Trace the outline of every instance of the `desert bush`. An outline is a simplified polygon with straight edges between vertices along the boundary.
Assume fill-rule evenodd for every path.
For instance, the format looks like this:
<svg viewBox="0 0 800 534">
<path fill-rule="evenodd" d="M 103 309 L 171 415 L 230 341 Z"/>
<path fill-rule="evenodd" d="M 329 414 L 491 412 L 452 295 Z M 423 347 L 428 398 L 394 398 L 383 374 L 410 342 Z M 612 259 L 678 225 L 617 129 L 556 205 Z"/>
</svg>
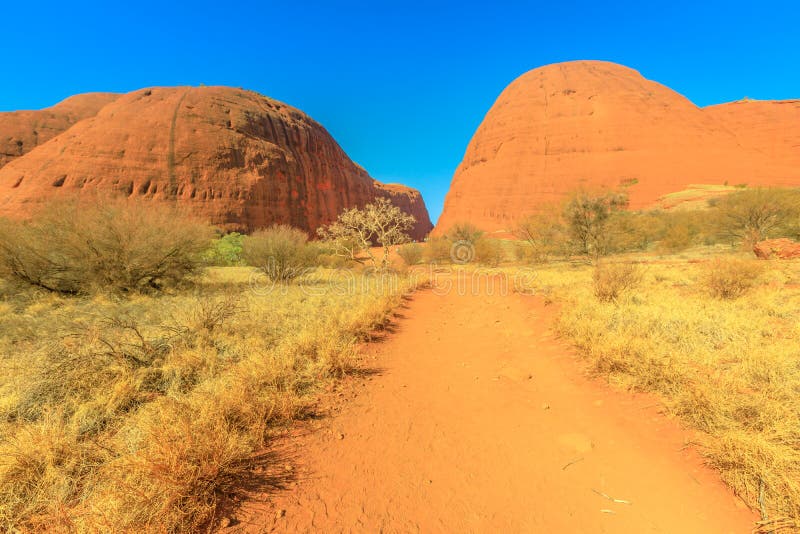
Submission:
<svg viewBox="0 0 800 534">
<path fill-rule="evenodd" d="M 472 224 L 467 222 L 460 222 L 455 224 L 447 230 L 446 237 L 452 242 L 462 241 L 473 245 L 480 239 L 484 232 Z"/>
<path fill-rule="evenodd" d="M 661 236 L 663 229 L 662 214 L 658 212 L 642 212 L 614 211 L 608 221 L 604 232 L 601 238 L 601 248 L 610 253 L 647 250 Z"/>
<path fill-rule="evenodd" d="M 715 227 L 714 219 L 717 213 L 712 210 L 673 210 L 659 213 L 663 230 L 657 247 L 661 252 L 674 253 L 679 252 L 700 243 L 710 245 L 717 242 L 719 235 Z"/>
<path fill-rule="evenodd" d="M 411 266 L 419 263 L 422 259 L 424 251 L 422 246 L 418 243 L 411 243 L 400 247 L 397 250 L 398 254 L 405 263 L 407 265 Z"/>
<path fill-rule="evenodd" d="M 428 238 L 425 244 L 423 258 L 427 263 L 438 264 L 448 263 L 452 261 L 451 254 L 452 243 L 446 237 L 438 236 L 434 236 Z"/>
<path fill-rule="evenodd" d="M 756 284 L 763 270 L 762 264 L 757 260 L 749 260 L 734 258 L 715 258 L 707 265 L 701 281 L 706 288 L 714 297 L 725 299 L 734 299 L 740 297 Z"/>
<path fill-rule="evenodd" d="M 535 261 L 534 256 L 532 249 L 528 243 L 521 242 L 517 242 L 513 244 L 513 251 L 514 259 L 518 262 L 522 262 Z"/>
<path fill-rule="evenodd" d="M 339 269 L 351 267 L 358 264 L 345 257 L 322 250 L 322 251 L 317 257 L 316 263 L 321 267 L 335 269 Z"/>
<path fill-rule="evenodd" d="M 202 252 L 207 248 L 212 233 L 209 227 L 169 206 L 123 199 L 72 200 L 48 202 L 30 221 L 0 221 L 0 275 L 34 286 L 56 292 L 72 294 L 85 293 L 95 289 L 106 289 L 125 292 L 156 290 L 179 285 L 202 266 Z"/>
<path fill-rule="evenodd" d="M 340 214 L 336 221 L 317 230 L 319 237 L 339 255 L 354 261 L 364 261 L 357 255 L 364 252 L 375 270 L 386 270 L 390 265 L 390 247 L 401 244 L 408 243 L 411 239 L 408 233 L 413 227 L 416 221 L 413 216 L 404 212 L 389 200 L 381 197 L 361 208 L 349 209 Z M 372 246 L 382 246 L 383 252 L 381 259 L 376 258 L 371 250 Z"/>
<path fill-rule="evenodd" d="M 580 191 L 573 194 L 564 207 L 564 215 L 568 236 L 574 250 L 580 254 L 598 257 L 608 252 L 608 226 L 613 214 L 627 205 L 628 200 L 626 194 L 621 192 L 591 193 Z"/>
<path fill-rule="evenodd" d="M 498 266 L 505 258 L 505 252 L 503 244 L 500 240 L 486 237 L 482 237 L 474 243 L 474 260 L 481 264 L 494 267 Z"/>
<path fill-rule="evenodd" d="M 336 284 L 321 285 L 313 294 L 293 285 L 260 297 L 248 291 L 250 268 L 211 268 L 197 279 L 197 291 L 110 298 L 100 293 L 75 297 L 37 291 L 16 294 L 0 304 L 0 446 L 0 531 L 117 532 L 191 532 L 207 530 L 224 501 L 250 485 L 255 467 L 268 465 L 275 460 L 257 455 L 277 427 L 310 410 L 319 390 L 358 364 L 356 342 L 384 323 L 414 282 L 400 277 L 396 286 L 380 285 L 370 276 L 351 284 L 352 276 L 333 272 L 351 291 L 342 293 Z"/>
<path fill-rule="evenodd" d="M 530 260 L 534 262 L 545 262 L 553 256 L 565 253 L 567 238 L 561 211 L 557 206 L 546 206 L 535 213 L 527 217 L 519 224 L 515 233 L 517 237 L 528 243 Z"/>
<path fill-rule="evenodd" d="M 713 218 L 717 232 L 720 236 L 746 243 L 748 247 L 758 241 L 774 237 L 795 237 L 800 230 L 800 192 L 796 189 L 764 188 L 756 188 L 732 193 L 719 199 L 713 209 Z"/>
<path fill-rule="evenodd" d="M 242 260 L 242 245 L 244 236 L 236 232 L 231 232 L 215 239 L 213 241 L 208 249 L 204 254 L 204 259 L 207 264 L 215 266 L 232 266 L 241 264 Z"/>
<path fill-rule="evenodd" d="M 211 334 L 233 318 L 243 310 L 241 302 L 241 296 L 234 293 L 230 293 L 219 297 L 202 296 L 197 299 L 197 303 L 192 315 L 194 330 L 200 332 Z"/>
<path fill-rule="evenodd" d="M 670 221 L 666 226 L 665 230 L 659 242 L 659 250 L 669 253 L 674 253 L 682 251 L 690 247 L 693 240 L 691 229 L 688 224 L 681 224 L 681 221 Z"/>
<path fill-rule="evenodd" d="M 256 268 L 268 277 L 271 281 L 286 284 L 307 273 L 314 267 L 316 258 L 316 250 L 309 246 L 307 233 L 287 225 L 274 225 L 269 228 L 258 231 L 245 238 L 243 242 L 242 256 L 246 263 Z"/>
<path fill-rule="evenodd" d="M 778 524 L 800 524 L 800 445 L 798 430 L 800 426 L 800 368 L 796 365 L 800 344 L 797 334 L 800 312 L 796 303 L 800 290 L 795 284 L 797 269 L 789 263 L 763 262 L 763 269 L 769 269 L 774 283 L 743 294 L 740 298 L 722 302 L 701 284 L 675 283 L 704 277 L 708 264 L 653 264 L 647 268 L 655 275 L 643 278 L 632 299 L 619 299 L 615 306 L 606 306 L 594 298 L 587 267 L 565 272 L 561 266 L 539 268 L 536 278 L 553 286 L 563 303 L 557 330 L 572 340 L 596 372 L 618 387 L 658 393 L 667 411 L 697 431 L 694 435 L 705 457 L 726 482 L 753 509 L 774 521 L 758 531 L 779 530 Z"/>
<path fill-rule="evenodd" d="M 609 302 L 616 301 L 623 292 L 635 288 L 641 281 L 642 276 L 639 268 L 636 264 L 628 263 L 607 263 L 603 262 L 597 264 L 594 269 L 593 276 L 593 283 L 594 293 L 598 300 L 605 302 Z"/>
</svg>

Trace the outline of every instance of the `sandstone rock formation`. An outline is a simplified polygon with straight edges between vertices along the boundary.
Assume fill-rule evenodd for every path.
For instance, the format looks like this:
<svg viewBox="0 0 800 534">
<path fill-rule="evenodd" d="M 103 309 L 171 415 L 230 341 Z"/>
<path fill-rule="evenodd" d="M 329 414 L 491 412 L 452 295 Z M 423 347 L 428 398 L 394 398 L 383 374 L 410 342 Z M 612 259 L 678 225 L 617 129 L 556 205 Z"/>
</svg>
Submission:
<svg viewBox="0 0 800 534">
<path fill-rule="evenodd" d="M 754 245 L 753 250 L 756 256 L 761 259 L 770 259 L 774 258 L 781 259 L 789 259 L 800 258 L 800 244 L 787 238 L 774 239 L 761 241 Z"/>
<path fill-rule="evenodd" d="M 456 222 L 469 221 L 488 231 L 510 230 L 524 217 L 545 203 L 561 200 L 565 194 L 579 188 L 614 188 L 627 184 L 632 208 L 650 206 L 665 194 L 684 190 L 691 184 L 800 185 L 800 106 L 798 102 L 743 102 L 702 109 L 667 87 L 642 77 L 638 72 L 618 64 L 596 61 L 577 61 L 538 68 L 519 77 L 503 91 L 478 128 L 454 177 L 435 231 L 441 234 Z"/>
<path fill-rule="evenodd" d="M 761 152 L 769 158 L 787 165 L 800 167 L 800 99 L 781 101 L 761 101 L 747 100 L 705 107 L 704 111 L 732 130 L 741 146 L 746 149 Z"/>
<path fill-rule="evenodd" d="M 324 128 L 299 110 L 253 92 L 225 87 L 157 87 L 124 94 L 102 108 L 94 117 L 81 121 L 36 149 L 0 168 L 0 216 L 27 216 L 42 200 L 65 193 L 112 193 L 161 202 L 176 202 L 226 229 L 248 231 L 275 223 L 287 223 L 311 232 L 336 218 L 343 209 L 364 204 L 378 196 L 385 196 L 418 219 L 413 237 L 421 239 L 432 227 L 419 192 L 402 186 L 379 184 L 363 169 L 352 162 Z"/>
<path fill-rule="evenodd" d="M 94 116 L 102 107 L 116 99 L 120 95 L 109 93 L 90 93 L 71 97 L 49 108 L 38 110 L 7 112 L 0 113 L 0 167 L 16 158 L 29 152 L 37 146 L 65 131 L 74 124 L 82 119 Z"/>
</svg>

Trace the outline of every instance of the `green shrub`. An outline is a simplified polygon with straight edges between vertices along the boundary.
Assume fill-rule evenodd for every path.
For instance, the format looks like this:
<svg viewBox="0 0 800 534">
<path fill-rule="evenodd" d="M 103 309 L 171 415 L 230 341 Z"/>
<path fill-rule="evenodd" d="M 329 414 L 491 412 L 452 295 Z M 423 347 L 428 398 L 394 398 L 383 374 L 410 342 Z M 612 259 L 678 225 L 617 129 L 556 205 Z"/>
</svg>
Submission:
<svg viewBox="0 0 800 534">
<path fill-rule="evenodd" d="M 516 231 L 517 236 L 527 242 L 528 246 L 521 255 L 520 259 L 527 257 L 533 262 L 539 263 L 544 262 L 554 255 L 562 254 L 566 251 L 568 238 L 560 208 L 555 205 L 543 207 L 520 222 Z"/>
<path fill-rule="evenodd" d="M 30 221 L 0 221 L 0 274 L 16 281 L 56 292 L 70 294 L 86 293 L 95 289 L 123 291 L 138 291 L 157 290 L 178 285 L 201 267 L 203 251 L 207 248 L 211 235 L 210 227 L 166 205 L 121 199 L 117 200 L 100 199 L 84 200 L 71 199 L 47 203 Z"/>
<path fill-rule="evenodd" d="M 474 260 L 481 264 L 494 267 L 498 266 L 505 258 L 505 253 L 502 242 L 497 239 L 483 237 L 474 242 Z"/>
<path fill-rule="evenodd" d="M 287 225 L 273 225 L 272 227 L 256 232 L 243 240 L 243 257 L 247 263 L 262 272 L 273 282 L 288 283 L 309 272 L 315 265 L 318 249 L 309 245 L 307 233 Z"/>
<path fill-rule="evenodd" d="M 422 246 L 418 243 L 411 243 L 400 247 L 397 250 L 398 254 L 404 262 L 407 265 L 411 266 L 419 263 L 422 259 L 424 251 Z"/>
<path fill-rule="evenodd" d="M 724 299 L 736 299 L 745 293 L 757 283 L 759 277 L 763 271 L 763 265 L 757 260 L 748 260 L 733 258 L 716 258 L 708 264 L 701 281 L 713 296 Z"/>
<path fill-rule="evenodd" d="M 233 232 L 224 235 L 214 240 L 209 248 L 204 255 L 204 259 L 209 265 L 220 266 L 233 266 L 241 264 L 242 258 L 242 245 L 244 236 L 237 232 Z"/>
<path fill-rule="evenodd" d="M 744 242 L 748 248 L 758 241 L 773 237 L 796 236 L 800 230 L 798 223 L 800 219 L 800 193 L 797 189 L 757 188 L 733 193 L 720 199 L 716 204 L 713 217 L 717 232 L 721 236 Z"/>
<path fill-rule="evenodd" d="M 579 254 L 597 257 L 608 253 L 609 243 L 608 227 L 613 215 L 625 207 L 628 202 L 627 194 L 623 192 L 590 193 L 583 191 L 577 191 L 567 202 L 564 207 L 564 218 L 571 247 Z"/>
<path fill-rule="evenodd" d="M 451 251 L 452 243 L 446 237 L 429 237 L 424 248 L 423 258 L 428 263 L 439 264 L 451 262 Z"/>
<path fill-rule="evenodd" d="M 463 241 L 473 245 L 480 239 L 483 234 L 483 232 L 471 223 L 461 222 L 453 225 L 447 232 L 446 236 L 451 242 Z"/>
<path fill-rule="evenodd" d="M 683 251 L 691 246 L 693 241 L 690 227 L 686 224 L 681 224 L 679 220 L 673 223 L 668 225 L 659 243 L 659 249 L 665 252 L 672 253 Z"/>
<path fill-rule="evenodd" d="M 637 265 L 628 263 L 599 263 L 594 267 L 593 278 L 593 283 L 595 296 L 602 302 L 609 302 L 616 301 L 623 292 L 634 288 L 640 283 L 642 278 L 641 273 Z"/>
</svg>

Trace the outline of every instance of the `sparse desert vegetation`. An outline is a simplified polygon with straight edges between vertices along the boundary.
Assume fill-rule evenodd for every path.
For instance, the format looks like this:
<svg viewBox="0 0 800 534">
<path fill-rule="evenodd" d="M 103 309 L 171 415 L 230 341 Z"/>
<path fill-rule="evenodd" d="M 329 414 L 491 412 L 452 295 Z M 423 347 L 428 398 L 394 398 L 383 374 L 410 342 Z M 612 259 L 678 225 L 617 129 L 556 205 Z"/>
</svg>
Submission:
<svg viewBox="0 0 800 534">
<path fill-rule="evenodd" d="M 682 211 L 620 212 L 606 217 L 532 217 L 523 223 L 521 232 L 538 261 L 535 284 L 539 293 L 561 302 L 559 329 L 586 357 L 594 371 L 623 387 L 659 393 L 668 410 L 697 431 L 703 452 L 731 486 L 765 521 L 764 530 L 795 527 L 800 516 L 800 419 L 796 392 L 800 386 L 800 369 L 797 365 L 800 267 L 796 262 L 760 261 L 751 253 L 753 241 L 776 236 L 796 237 L 800 215 L 794 190 L 739 188 L 729 196 L 715 199 L 703 210 Z M 542 263 L 541 245 L 566 252 L 556 262 Z M 592 231 L 576 232 L 603 221 L 604 231 L 597 239 Z M 627 228 L 622 235 L 631 246 L 622 246 L 614 228 Z M 606 257 L 597 262 L 574 261 L 593 254 Z M 572 213 L 568 204 L 563 213 Z"/>
<path fill-rule="evenodd" d="M 629 263 L 611 263 L 603 262 L 596 265 L 593 272 L 593 286 L 595 295 L 601 302 L 610 302 L 615 301 L 625 292 L 635 289 L 637 285 L 641 282 L 641 273 L 637 264 Z"/>
<path fill-rule="evenodd" d="M 558 263 L 537 269 L 537 284 L 560 302 L 559 330 L 578 347 L 595 372 L 621 387 L 658 393 L 669 411 L 697 430 L 701 450 L 730 486 L 765 519 L 790 518 L 789 525 L 800 518 L 800 405 L 797 394 L 800 382 L 798 325 L 800 321 L 800 264 L 771 262 L 765 267 L 752 258 L 720 257 L 717 253 L 697 259 L 695 264 L 675 257 L 662 262 L 640 257 L 634 259 L 645 262 L 640 285 L 611 299 L 608 291 L 597 292 L 597 271 L 587 265 Z"/>
<path fill-rule="evenodd" d="M 200 269 L 202 253 L 208 248 L 212 233 L 210 227 L 176 208 L 119 200 L 91 200 L 80 202 L 74 198 L 50 202 L 29 221 L 0 221 L 0 276 L 49 291 L 65 294 L 85 294 L 97 290 L 120 292 L 155 291 L 176 287 Z"/>
<path fill-rule="evenodd" d="M 6 80 L 0 91 L 0 533 L 246 534 L 288 532 L 707 533 L 800 534 L 800 137 L 799 4 L 745 6 L 671 3 L 600 6 L 595 2 L 513 2 L 496 9 L 481 4 L 252 2 L 176 5 L 10 2 L 3 6 Z M 570 57 L 549 65 L 530 64 L 547 57 Z"/>
<path fill-rule="evenodd" d="M 274 225 L 267 229 L 256 232 L 244 238 L 242 246 L 242 257 L 246 263 L 257 268 L 262 273 L 272 282 L 286 284 L 306 274 L 316 265 L 318 252 L 315 247 L 309 246 L 307 234 L 300 230 L 287 225 Z"/>
<path fill-rule="evenodd" d="M 703 454 L 744 501 L 763 516 L 762 531 L 785 532 L 800 524 L 800 406 L 796 393 L 800 388 L 800 370 L 798 366 L 800 310 L 800 263 L 757 260 L 751 251 L 754 242 L 767 237 L 797 237 L 800 214 L 794 190 L 737 188 L 727 197 L 715 198 L 702 209 L 635 212 L 615 210 L 619 197 L 602 194 L 595 197 L 575 195 L 563 206 L 551 206 L 521 222 L 517 235 L 524 250 L 516 256 L 536 274 L 525 278 L 546 301 L 560 303 L 558 329 L 585 356 L 593 372 L 624 388 L 657 393 L 669 411 L 695 430 Z M 520 262 L 508 253 L 496 271 L 514 275 Z M 432 248 L 445 249 L 435 240 Z"/>
<path fill-rule="evenodd" d="M 579 196 L 522 222 L 516 240 L 498 238 L 466 223 L 423 243 L 411 243 L 404 231 L 412 222 L 387 203 L 379 202 L 349 212 L 321 232 L 322 241 L 309 241 L 307 233 L 283 225 L 246 235 L 219 235 L 174 211 L 136 211 L 122 203 L 45 213 L 34 223 L 3 222 L 0 291 L 0 516 L 4 529 L 82 531 L 190 531 L 212 525 L 218 510 L 243 490 L 258 466 L 271 460 L 260 454 L 276 431 L 308 413 L 321 390 L 359 365 L 357 345 L 385 323 L 402 298 L 430 273 L 450 264 L 461 273 L 480 268 L 491 274 L 515 274 L 524 266 L 534 292 L 560 304 L 558 330 L 584 354 L 593 372 L 622 387 L 659 394 L 668 410 L 695 430 L 703 453 L 746 503 L 761 512 L 768 528 L 791 524 L 800 516 L 798 391 L 800 380 L 796 359 L 800 267 L 794 262 L 756 260 L 746 249 L 753 234 L 740 217 L 725 219 L 722 215 L 774 193 L 742 189 L 734 201 L 715 200 L 705 211 L 625 212 L 621 195 Z M 794 236 L 793 213 L 788 207 L 760 226 L 763 237 Z M 44 224 L 78 212 L 81 223 L 51 231 Z M 135 232 L 122 222 L 136 220 Z"/>
<path fill-rule="evenodd" d="M 333 250 L 334 254 L 345 259 L 362 263 L 368 259 L 374 270 L 386 270 L 390 265 L 390 251 L 391 247 L 407 243 L 411 240 L 408 234 L 415 222 L 414 217 L 402 211 L 385 198 L 378 198 L 362 208 L 351 208 L 341 213 L 335 222 L 318 229 L 317 233 L 324 243 Z M 372 250 L 377 244 L 382 249 L 379 257 Z"/>
<path fill-rule="evenodd" d="M 219 506 L 247 485 L 255 468 L 265 461 L 259 455 L 275 429 L 308 412 L 317 394 L 331 381 L 359 365 L 356 345 L 386 323 L 392 311 L 415 285 L 411 279 L 396 275 L 388 285 L 381 276 L 352 270 L 307 269 L 315 255 L 302 232 L 279 226 L 243 239 L 243 257 L 257 267 L 201 267 L 212 236 L 204 227 L 163 208 L 113 204 L 85 206 L 74 212 L 46 212 L 34 223 L 4 223 L 0 310 L 0 529 L 14 531 L 195 531 L 211 522 Z M 223 262 L 238 263 L 238 250 L 223 246 Z M 62 225 L 76 215 L 74 225 Z M 60 227 L 44 226 L 58 220 Z"/>
</svg>

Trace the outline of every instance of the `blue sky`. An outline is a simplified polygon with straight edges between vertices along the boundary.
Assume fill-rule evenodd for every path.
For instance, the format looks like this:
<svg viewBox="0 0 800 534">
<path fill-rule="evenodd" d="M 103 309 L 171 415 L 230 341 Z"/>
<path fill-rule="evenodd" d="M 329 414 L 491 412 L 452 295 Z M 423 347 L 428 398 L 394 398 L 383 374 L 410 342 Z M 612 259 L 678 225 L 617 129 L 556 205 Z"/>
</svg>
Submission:
<svg viewBox="0 0 800 534">
<path fill-rule="evenodd" d="M 151 85 L 218 84 L 249 88 L 296 106 L 326 126 L 349 155 L 379 180 L 405 183 L 421 190 L 435 221 L 451 178 L 477 125 L 503 88 L 517 76 L 537 66 L 573 59 L 601 59 L 625 64 L 687 96 L 700 106 L 748 97 L 763 99 L 800 98 L 800 8 L 796 2 L 641 2 L 606 4 L 598 2 L 323 2 L 313 1 L 253 2 L 131 2 L 125 7 L 109 2 L 45 2 L 10 2 L 3 6 L 0 28 L 0 111 L 46 107 L 72 94 L 93 91 L 128 91 Z"/>
</svg>

